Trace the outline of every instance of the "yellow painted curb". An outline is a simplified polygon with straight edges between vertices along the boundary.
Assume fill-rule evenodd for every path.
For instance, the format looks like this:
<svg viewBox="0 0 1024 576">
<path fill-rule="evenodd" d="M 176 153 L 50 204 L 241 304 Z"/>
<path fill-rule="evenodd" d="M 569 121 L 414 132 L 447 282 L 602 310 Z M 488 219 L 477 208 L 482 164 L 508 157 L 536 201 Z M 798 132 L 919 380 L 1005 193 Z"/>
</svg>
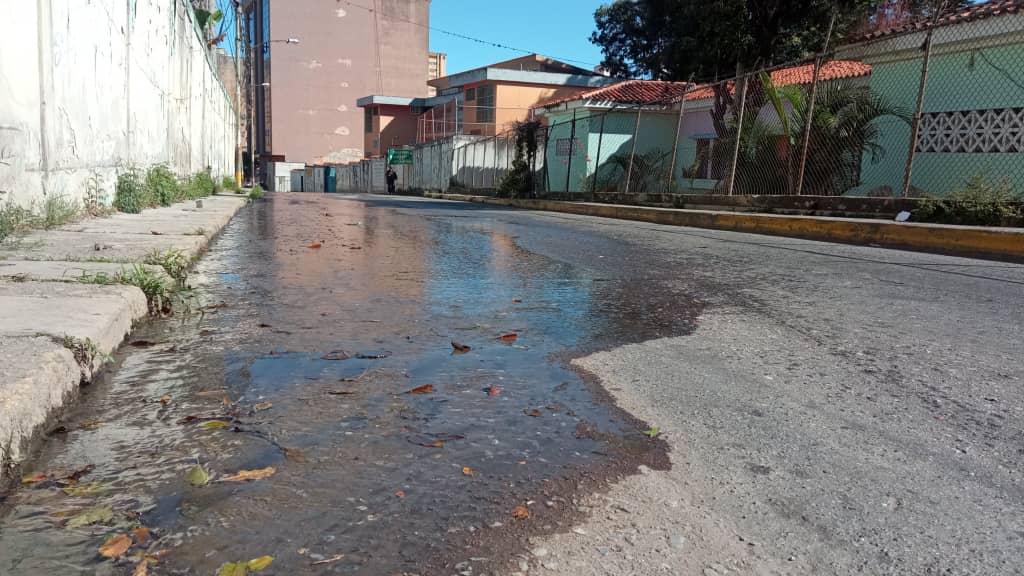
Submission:
<svg viewBox="0 0 1024 576">
<path fill-rule="evenodd" d="M 997 228 L 890 222 L 879 220 L 834 218 L 693 210 L 545 200 L 509 199 L 452 194 L 427 194 L 428 197 L 531 209 L 647 222 L 651 223 L 791 237 L 854 244 L 867 244 L 888 247 L 1016 260 L 1024 260 L 1024 228 Z"/>
</svg>

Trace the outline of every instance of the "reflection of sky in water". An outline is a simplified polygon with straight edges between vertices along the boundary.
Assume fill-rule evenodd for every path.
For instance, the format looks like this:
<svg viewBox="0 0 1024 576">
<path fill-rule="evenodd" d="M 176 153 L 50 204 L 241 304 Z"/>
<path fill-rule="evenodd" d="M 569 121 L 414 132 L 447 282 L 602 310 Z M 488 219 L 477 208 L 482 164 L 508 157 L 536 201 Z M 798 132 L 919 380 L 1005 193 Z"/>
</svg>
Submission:
<svg viewBox="0 0 1024 576">
<path fill-rule="evenodd" d="M 590 280 L 586 274 L 568 265 L 522 250 L 509 235 L 491 230 L 459 224 L 435 223 L 436 245 L 427 252 L 426 297 L 431 312 L 442 317 L 452 315 L 488 325 L 487 330 L 509 332 L 528 325 L 529 331 L 523 339 L 549 339 L 571 349 L 583 340 L 591 304 Z"/>
</svg>

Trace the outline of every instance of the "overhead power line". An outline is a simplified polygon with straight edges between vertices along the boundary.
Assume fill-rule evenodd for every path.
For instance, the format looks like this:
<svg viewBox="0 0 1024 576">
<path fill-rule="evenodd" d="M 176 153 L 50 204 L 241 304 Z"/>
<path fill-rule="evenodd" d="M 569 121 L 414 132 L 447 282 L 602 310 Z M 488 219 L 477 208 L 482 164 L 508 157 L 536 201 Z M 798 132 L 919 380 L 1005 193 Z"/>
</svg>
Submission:
<svg viewBox="0 0 1024 576">
<path fill-rule="evenodd" d="M 387 14 L 381 11 L 379 14 L 391 20 L 403 22 L 453 37 L 474 42 L 485 45 L 527 54 L 543 54 L 543 51 L 522 49 L 492 41 L 471 36 L 423 24 L 418 22 Z M 591 67 L 597 66 L 599 64 L 569 58 L 565 58 L 544 54 L 553 59 L 571 63 L 581 64 Z M 347 0 L 339 0 L 344 4 L 373 13 L 378 11 L 373 7 L 366 6 Z"/>
</svg>

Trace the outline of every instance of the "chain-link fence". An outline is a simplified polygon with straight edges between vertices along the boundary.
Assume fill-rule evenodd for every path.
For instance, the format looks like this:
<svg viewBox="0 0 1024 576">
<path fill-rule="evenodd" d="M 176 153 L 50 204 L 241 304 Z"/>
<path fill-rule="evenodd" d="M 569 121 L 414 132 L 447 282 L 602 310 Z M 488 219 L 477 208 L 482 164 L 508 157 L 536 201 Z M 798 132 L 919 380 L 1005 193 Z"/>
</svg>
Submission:
<svg viewBox="0 0 1024 576">
<path fill-rule="evenodd" d="M 730 195 L 937 196 L 976 191 L 1010 196 L 1024 193 L 1024 1 L 1004 0 L 975 5 L 936 17 L 904 23 L 829 50 L 814 59 L 750 72 L 724 81 L 689 84 L 682 95 L 625 105 L 584 99 L 537 111 L 544 123 L 528 134 L 513 131 L 488 138 L 449 137 L 450 155 L 449 185 L 478 192 L 503 192 L 503 179 L 513 178 L 503 193 L 574 198 L 605 192 L 637 194 L 668 193 Z"/>
</svg>

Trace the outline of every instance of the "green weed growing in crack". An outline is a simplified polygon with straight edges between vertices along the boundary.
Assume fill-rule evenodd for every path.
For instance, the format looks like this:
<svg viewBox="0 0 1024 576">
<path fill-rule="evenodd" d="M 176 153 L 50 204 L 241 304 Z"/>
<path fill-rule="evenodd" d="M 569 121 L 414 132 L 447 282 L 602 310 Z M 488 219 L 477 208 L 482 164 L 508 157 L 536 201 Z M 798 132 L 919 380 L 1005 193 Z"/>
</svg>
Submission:
<svg viewBox="0 0 1024 576">
<path fill-rule="evenodd" d="M 164 252 L 157 251 L 151 252 L 145 259 L 143 263 L 162 267 L 167 274 L 177 283 L 179 287 L 184 287 L 186 281 L 191 260 L 183 250 L 169 249 Z"/>
<path fill-rule="evenodd" d="M 77 363 L 84 368 L 91 368 L 97 358 L 102 362 L 107 362 L 113 359 L 111 355 L 100 352 L 95 342 L 88 338 L 79 338 L 65 334 L 58 341 L 59 344 L 71 351 Z"/>
<path fill-rule="evenodd" d="M 110 274 L 106 272 L 99 271 L 101 272 L 89 273 L 85 271 L 77 278 L 78 282 L 88 284 L 104 285 L 121 284 L 122 282 L 122 278 L 120 274 Z"/>
<path fill-rule="evenodd" d="M 40 213 L 35 219 L 34 226 L 45 229 L 51 229 L 76 220 L 80 215 L 82 211 L 78 203 L 62 195 L 48 195 L 41 208 Z"/>
<path fill-rule="evenodd" d="M 262 199 L 266 195 L 264 190 L 260 185 L 255 185 L 250 192 L 248 196 L 250 201 L 254 201 Z"/>
<path fill-rule="evenodd" d="M 146 295 L 150 314 L 154 316 L 163 316 L 171 313 L 173 304 L 172 297 L 173 289 L 163 277 L 142 265 L 137 264 L 129 269 L 123 269 L 120 275 L 122 283 L 139 288 Z"/>
</svg>

